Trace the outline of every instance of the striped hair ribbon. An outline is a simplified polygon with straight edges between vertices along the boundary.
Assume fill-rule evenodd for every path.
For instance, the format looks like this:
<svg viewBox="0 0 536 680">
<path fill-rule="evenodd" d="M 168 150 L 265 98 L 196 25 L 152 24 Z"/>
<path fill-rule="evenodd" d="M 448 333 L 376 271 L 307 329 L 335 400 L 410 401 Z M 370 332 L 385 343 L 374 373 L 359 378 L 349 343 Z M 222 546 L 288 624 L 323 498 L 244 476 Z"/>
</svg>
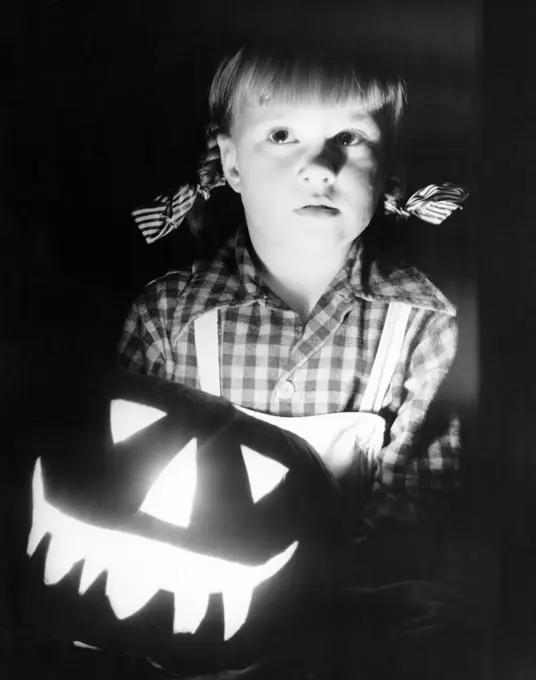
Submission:
<svg viewBox="0 0 536 680">
<path fill-rule="evenodd" d="M 462 187 L 448 183 L 437 185 L 431 184 L 419 190 L 412 195 L 402 207 L 402 200 L 400 196 L 386 196 L 385 205 L 385 213 L 394 214 L 403 218 L 414 216 L 422 220 L 435 225 L 439 225 L 457 209 L 461 209 L 461 204 L 470 195 Z"/>
<path fill-rule="evenodd" d="M 209 199 L 212 190 L 226 184 L 221 165 L 221 159 L 217 142 L 217 129 L 210 125 L 207 131 L 207 146 L 205 154 L 200 159 L 197 172 L 197 184 L 187 183 L 183 185 L 173 194 L 164 194 L 157 196 L 150 205 L 134 209 L 131 214 L 147 243 L 151 244 L 167 235 L 180 226 L 200 195 L 205 200 Z"/>
<path fill-rule="evenodd" d="M 161 195 L 155 198 L 151 206 L 135 209 L 131 213 L 137 225 L 148 244 L 151 244 L 157 240 L 166 236 L 173 230 L 178 228 L 195 202 L 200 188 L 187 184 L 181 187 L 175 194 L 169 196 Z"/>
</svg>

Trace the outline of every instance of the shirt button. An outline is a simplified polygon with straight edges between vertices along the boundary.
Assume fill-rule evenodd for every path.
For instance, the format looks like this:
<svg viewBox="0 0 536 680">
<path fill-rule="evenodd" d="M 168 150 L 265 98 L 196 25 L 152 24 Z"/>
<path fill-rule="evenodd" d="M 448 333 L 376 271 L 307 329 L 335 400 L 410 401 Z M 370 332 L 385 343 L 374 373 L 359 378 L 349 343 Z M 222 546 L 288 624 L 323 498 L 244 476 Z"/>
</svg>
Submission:
<svg viewBox="0 0 536 680">
<path fill-rule="evenodd" d="M 296 389 L 292 382 L 286 380 L 278 385 L 277 390 L 277 394 L 280 398 L 285 399 L 290 399 L 293 395 Z"/>
</svg>

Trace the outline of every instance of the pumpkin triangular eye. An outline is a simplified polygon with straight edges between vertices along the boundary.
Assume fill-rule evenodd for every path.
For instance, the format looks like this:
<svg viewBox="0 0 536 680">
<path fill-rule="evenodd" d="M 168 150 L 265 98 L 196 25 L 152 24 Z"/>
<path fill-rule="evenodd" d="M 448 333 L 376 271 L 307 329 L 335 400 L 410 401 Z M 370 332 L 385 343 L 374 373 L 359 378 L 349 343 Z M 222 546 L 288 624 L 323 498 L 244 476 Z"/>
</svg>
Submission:
<svg viewBox="0 0 536 680">
<path fill-rule="evenodd" d="M 197 440 L 194 438 L 175 456 L 163 470 L 145 498 L 140 510 L 158 519 L 178 526 L 185 527 L 189 526 L 197 482 Z"/>
<path fill-rule="evenodd" d="M 247 470 L 253 502 L 256 502 L 275 488 L 284 477 L 289 470 L 280 463 L 257 452 L 244 445 L 241 448 L 245 465 Z"/>
<path fill-rule="evenodd" d="M 134 402 L 121 399 L 113 399 L 111 403 L 110 416 L 112 437 L 115 444 L 120 442 L 147 427 L 166 415 L 166 413 L 156 408 Z"/>
</svg>

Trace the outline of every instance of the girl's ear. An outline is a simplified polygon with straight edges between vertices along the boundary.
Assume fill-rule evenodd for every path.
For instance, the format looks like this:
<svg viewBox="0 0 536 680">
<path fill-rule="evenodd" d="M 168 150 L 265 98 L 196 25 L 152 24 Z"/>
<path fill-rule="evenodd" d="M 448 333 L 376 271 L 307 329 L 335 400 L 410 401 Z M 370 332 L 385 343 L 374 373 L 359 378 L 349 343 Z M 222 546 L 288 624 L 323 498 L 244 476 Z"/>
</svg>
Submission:
<svg viewBox="0 0 536 680">
<path fill-rule="evenodd" d="M 223 134 L 219 134 L 217 137 L 217 141 L 220 151 L 222 168 L 225 177 L 228 183 L 235 192 L 239 193 L 241 192 L 240 181 L 240 174 L 238 164 L 238 156 L 236 143 L 234 141 L 230 136 Z"/>
</svg>

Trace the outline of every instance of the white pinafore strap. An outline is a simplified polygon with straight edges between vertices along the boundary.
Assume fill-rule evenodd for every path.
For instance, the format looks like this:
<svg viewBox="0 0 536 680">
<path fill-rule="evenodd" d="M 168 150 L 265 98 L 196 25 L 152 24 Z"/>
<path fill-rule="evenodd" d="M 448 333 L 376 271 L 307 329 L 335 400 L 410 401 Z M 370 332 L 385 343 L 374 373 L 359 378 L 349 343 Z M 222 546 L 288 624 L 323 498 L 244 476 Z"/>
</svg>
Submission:
<svg viewBox="0 0 536 680">
<path fill-rule="evenodd" d="M 380 410 L 395 369 L 400 354 L 411 309 L 410 304 L 393 302 L 389 304 L 382 334 L 368 383 L 362 401 L 360 411 L 365 412 L 376 413 Z M 218 310 L 214 309 L 207 312 L 194 320 L 194 333 L 200 386 L 203 391 L 221 397 L 218 325 Z"/>
<path fill-rule="evenodd" d="M 366 389 L 361 402 L 360 411 L 373 413 L 377 413 L 380 411 L 395 370 L 396 364 L 400 356 L 409 317 L 412 307 L 407 303 L 391 302 L 389 306 L 376 355 Z"/>
<path fill-rule="evenodd" d="M 221 397 L 220 376 L 219 347 L 218 322 L 218 309 L 213 309 L 194 319 L 194 332 L 198 374 L 201 390 L 210 394 Z"/>
</svg>

